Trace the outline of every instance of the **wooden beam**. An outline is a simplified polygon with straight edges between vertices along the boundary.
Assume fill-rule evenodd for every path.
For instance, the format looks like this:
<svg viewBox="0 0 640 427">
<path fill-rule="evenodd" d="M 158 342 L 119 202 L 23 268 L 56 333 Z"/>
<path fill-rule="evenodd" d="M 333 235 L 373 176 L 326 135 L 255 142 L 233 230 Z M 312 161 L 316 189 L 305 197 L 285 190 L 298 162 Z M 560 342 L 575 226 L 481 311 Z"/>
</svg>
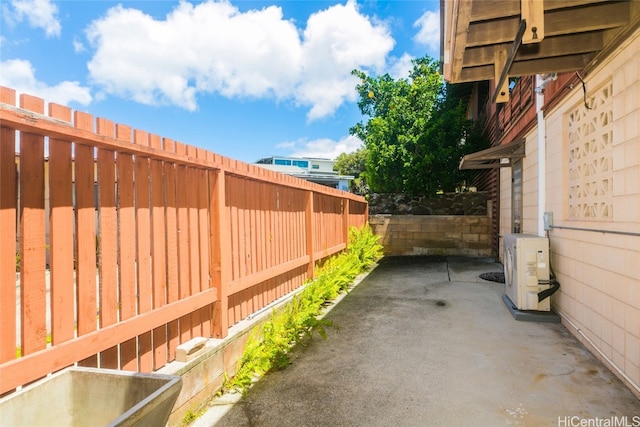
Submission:
<svg viewBox="0 0 640 427">
<path fill-rule="evenodd" d="M 521 15 L 521 10 L 520 1 L 516 0 L 480 0 L 473 2 L 471 21 L 483 21 L 508 17 L 517 17 Z M 607 0 L 544 0 L 544 10 L 547 11 L 566 8 L 583 6 L 602 2 Z"/>
<path fill-rule="evenodd" d="M 499 43 L 505 43 L 513 41 L 513 35 L 517 32 L 520 21 L 519 17 L 472 23 L 469 26 L 469 33 L 467 37 L 467 48 L 477 46 L 482 46 L 491 45 Z"/>
<path fill-rule="evenodd" d="M 498 103 L 504 103 L 509 101 L 509 82 L 505 73 L 508 72 L 507 62 L 508 58 L 508 47 L 504 45 L 498 45 L 494 47 L 494 79 L 496 83 L 495 92 L 493 96 L 493 102 Z"/>
<path fill-rule="evenodd" d="M 625 25 L 629 22 L 629 2 L 607 2 L 599 4 L 577 8 L 550 11 L 545 14 L 545 37 L 564 35 L 615 28 Z M 509 18 L 478 22 L 471 22 L 468 27 L 469 31 L 466 40 L 466 47 L 483 46 L 513 41 L 513 35 L 517 30 L 520 20 L 518 16 Z"/>
<path fill-rule="evenodd" d="M 454 83 L 468 82 L 489 80 L 494 78 L 494 65 L 493 64 L 489 65 L 481 66 L 477 67 L 463 68 L 459 79 Z"/>
<path fill-rule="evenodd" d="M 463 64 L 464 51 L 467 46 L 467 35 L 468 33 L 472 2 L 461 0 L 456 0 L 453 6 L 452 20 L 453 20 L 451 39 L 451 50 L 450 48 L 451 62 L 450 77 L 454 82 L 460 75 Z"/>
<path fill-rule="evenodd" d="M 511 75 L 525 75 L 542 74 L 554 72 L 558 73 L 575 71 L 584 68 L 594 56 L 591 54 L 579 54 L 577 55 L 569 55 L 560 57 L 546 58 L 528 61 L 514 62 L 511 68 Z"/>
<path fill-rule="evenodd" d="M 564 36 L 546 37 L 540 44 L 522 45 L 515 57 L 515 61 L 526 60 L 583 53 L 588 53 L 598 51 L 603 48 L 603 36 L 601 32 L 590 32 Z M 466 49 L 464 59 L 464 67 L 467 68 L 493 64 L 494 56 L 494 46 L 483 46 Z"/>
<path fill-rule="evenodd" d="M 495 64 L 495 75 L 498 76 L 498 70 L 500 70 L 499 78 L 496 81 L 496 91 L 493 96 L 492 101 L 494 102 L 506 102 L 508 99 L 508 76 L 515 56 L 521 44 L 523 35 L 526 30 L 527 26 L 526 22 L 524 20 L 520 22 L 518 30 L 516 34 L 505 63 L 503 67 L 498 67 L 497 61 Z M 498 60 L 502 54 L 501 53 L 497 55 Z M 501 98 L 501 101 L 497 100 Z M 506 101 L 505 99 L 506 94 Z"/>
<path fill-rule="evenodd" d="M 544 39 L 545 35 L 544 4 L 544 0 L 521 0 L 521 19 L 527 23 L 527 29 L 524 34 L 522 40 L 523 44 L 539 43 Z"/>
<path fill-rule="evenodd" d="M 515 60 L 518 61 L 533 59 L 537 59 L 595 52 L 601 50 L 604 44 L 602 32 L 589 32 L 585 33 L 572 34 L 564 36 L 546 37 L 540 44 L 526 45 L 521 46 Z"/>
<path fill-rule="evenodd" d="M 612 1 L 614 2 L 606 2 L 585 7 L 558 10 L 545 14 L 546 24 L 545 28 L 547 36 L 559 35 L 584 32 L 601 30 L 619 27 L 627 24 L 630 20 L 629 9 L 630 6 L 628 2 Z"/>
</svg>

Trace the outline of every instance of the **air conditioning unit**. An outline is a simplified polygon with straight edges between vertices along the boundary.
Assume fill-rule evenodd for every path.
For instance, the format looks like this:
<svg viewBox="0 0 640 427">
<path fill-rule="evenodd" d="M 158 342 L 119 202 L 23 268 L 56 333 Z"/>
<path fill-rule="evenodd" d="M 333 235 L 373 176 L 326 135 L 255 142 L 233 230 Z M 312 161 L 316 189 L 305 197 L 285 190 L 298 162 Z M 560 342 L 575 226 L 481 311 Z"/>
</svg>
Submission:
<svg viewBox="0 0 640 427">
<path fill-rule="evenodd" d="M 505 278 L 506 294 L 516 309 L 521 310 L 550 311 L 550 297 L 538 302 L 538 293 L 550 287 L 549 243 L 548 238 L 531 235 L 519 234 L 505 234 L 503 242 L 503 257 Z"/>
</svg>

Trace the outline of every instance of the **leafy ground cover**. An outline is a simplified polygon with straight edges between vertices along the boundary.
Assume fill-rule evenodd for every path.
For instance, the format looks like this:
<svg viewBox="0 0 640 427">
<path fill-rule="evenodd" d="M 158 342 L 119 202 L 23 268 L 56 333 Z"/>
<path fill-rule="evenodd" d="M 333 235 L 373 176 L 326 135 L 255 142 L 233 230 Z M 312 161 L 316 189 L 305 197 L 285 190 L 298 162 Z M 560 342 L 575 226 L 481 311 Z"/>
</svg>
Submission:
<svg viewBox="0 0 640 427">
<path fill-rule="evenodd" d="M 327 260 L 315 270 L 315 280 L 308 282 L 303 291 L 296 295 L 282 310 L 272 313 L 271 318 L 253 332 L 247 343 L 236 374 L 225 382 L 222 392 L 234 390 L 244 393 L 256 378 L 273 369 L 282 369 L 290 364 L 289 353 L 294 346 L 302 343 L 311 338 L 314 331 L 326 340 L 326 328 L 338 326 L 320 316 L 325 306 L 342 292 L 346 292 L 357 276 L 368 269 L 382 255 L 382 247 L 378 242 L 380 236 L 374 235 L 368 224 L 359 229 L 354 228 L 350 230 L 347 250 Z"/>
</svg>

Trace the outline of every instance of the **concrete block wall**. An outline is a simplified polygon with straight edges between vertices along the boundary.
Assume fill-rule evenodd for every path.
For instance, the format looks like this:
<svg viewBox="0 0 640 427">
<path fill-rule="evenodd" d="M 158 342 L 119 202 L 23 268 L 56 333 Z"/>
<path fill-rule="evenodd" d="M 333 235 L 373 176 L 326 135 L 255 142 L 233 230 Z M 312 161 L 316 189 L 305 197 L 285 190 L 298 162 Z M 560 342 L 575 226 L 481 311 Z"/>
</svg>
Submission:
<svg viewBox="0 0 640 427">
<path fill-rule="evenodd" d="M 384 255 L 394 256 L 403 255 L 449 255 L 472 256 L 492 256 L 491 240 L 492 236 L 491 217 L 491 206 L 487 208 L 488 216 L 421 215 L 396 215 L 386 214 L 370 215 L 369 222 L 375 234 L 381 236 L 381 243 L 384 247 Z"/>
</svg>

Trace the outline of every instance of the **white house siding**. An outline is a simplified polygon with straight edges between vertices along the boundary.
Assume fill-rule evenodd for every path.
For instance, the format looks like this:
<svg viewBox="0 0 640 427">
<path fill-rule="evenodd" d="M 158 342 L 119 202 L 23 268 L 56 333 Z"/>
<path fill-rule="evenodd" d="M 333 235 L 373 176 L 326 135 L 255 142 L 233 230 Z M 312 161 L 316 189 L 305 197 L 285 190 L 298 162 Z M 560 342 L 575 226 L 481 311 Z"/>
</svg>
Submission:
<svg viewBox="0 0 640 427">
<path fill-rule="evenodd" d="M 553 212 L 554 226 L 640 233 L 640 30 L 636 32 L 585 78 L 588 99 L 595 97 L 598 103 L 595 114 L 584 108 L 582 84 L 567 91 L 567 97 L 551 111 L 546 111 L 546 211 Z M 564 324 L 640 397 L 640 237 L 588 231 L 580 231 L 554 228 L 550 232 L 552 265 L 562 288 L 552 299 L 553 308 L 561 315 Z M 536 131 L 526 137 L 526 157 L 523 162 L 523 232 L 537 234 L 537 174 Z M 501 208 L 500 212 L 501 234 L 511 232 L 511 170 L 502 169 L 500 182 Z M 569 134 L 579 135 L 574 131 L 576 124 L 583 127 L 580 136 L 570 141 Z"/>
</svg>

